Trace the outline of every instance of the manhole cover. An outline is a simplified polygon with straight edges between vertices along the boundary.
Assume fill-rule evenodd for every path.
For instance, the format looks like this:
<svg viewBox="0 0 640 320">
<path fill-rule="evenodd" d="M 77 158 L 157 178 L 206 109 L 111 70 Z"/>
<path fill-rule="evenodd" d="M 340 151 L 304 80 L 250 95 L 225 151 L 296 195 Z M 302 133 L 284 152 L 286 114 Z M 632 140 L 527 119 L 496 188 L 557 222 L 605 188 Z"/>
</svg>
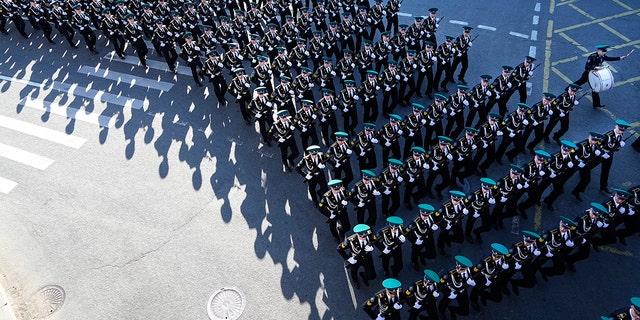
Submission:
<svg viewBox="0 0 640 320">
<path fill-rule="evenodd" d="M 245 299 L 243 294 L 236 288 L 222 288 L 214 293 L 209 300 L 207 307 L 209 317 L 213 320 L 235 320 L 239 318 L 245 307 Z"/>
<path fill-rule="evenodd" d="M 65 292 L 63 288 L 59 286 L 55 285 L 50 285 L 43 288 L 35 295 L 34 299 L 36 303 L 36 310 L 38 318 L 45 318 L 51 315 L 57 311 L 61 308 L 65 300 Z"/>
</svg>

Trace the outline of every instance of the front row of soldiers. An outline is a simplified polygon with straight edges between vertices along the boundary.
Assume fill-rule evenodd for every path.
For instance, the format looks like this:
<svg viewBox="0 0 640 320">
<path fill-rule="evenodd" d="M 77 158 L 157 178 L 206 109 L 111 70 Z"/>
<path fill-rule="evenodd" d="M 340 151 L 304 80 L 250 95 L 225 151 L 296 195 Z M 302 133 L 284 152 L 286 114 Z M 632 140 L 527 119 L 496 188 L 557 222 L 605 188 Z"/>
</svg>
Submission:
<svg viewBox="0 0 640 320">
<path fill-rule="evenodd" d="M 500 302 L 504 294 L 520 295 L 520 288 L 533 288 L 537 282 L 537 273 L 547 282 L 549 277 L 563 274 L 566 268 L 575 272 L 574 263 L 588 258 L 592 247 L 596 249 L 601 245 L 611 243 L 611 236 L 615 240 L 615 234 L 639 232 L 639 221 L 635 212 L 640 209 L 640 185 L 628 190 L 616 189 L 614 196 L 602 203 L 592 202 L 587 210 L 574 220 L 561 215 L 557 227 L 541 235 L 530 231 L 522 231 L 523 240 L 513 245 L 510 249 L 498 243 L 492 243 L 492 253 L 475 266 L 467 257 L 455 256 L 457 266 L 441 277 L 431 270 L 424 270 L 424 277 L 403 290 L 398 280 L 387 278 L 383 283 L 384 288 L 363 304 L 363 308 L 372 319 L 399 319 L 403 308 L 409 309 L 409 319 L 426 318 L 421 314 L 426 313 L 430 319 L 447 318 L 448 313 L 453 320 L 459 315 L 468 315 L 471 307 L 478 311 L 482 310 L 479 302 L 486 307 L 486 301 Z M 388 226 L 374 234 L 366 224 L 358 224 L 353 229 L 354 234 L 338 246 L 338 251 L 345 260 L 345 267 L 350 269 L 350 274 L 355 287 L 360 288 L 360 278 L 365 285 L 377 277 L 373 259 L 375 247 L 379 250 L 385 277 L 389 277 L 388 268 L 392 258 L 394 264 L 391 268 L 395 278 L 402 267 L 402 245 L 408 241 L 412 244 L 412 260 L 422 244 L 429 241 L 433 247 L 433 230 L 423 221 L 431 219 L 445 219 L 446 213 L 435 212 L 431 205 L 421 204 L 419 217 L 406 227 L 401 218 L 394 216 L 387 218 Z M 637 311 L 632 305 L 630 309 L 615 311 L 611 316 L 615 318 L 626 312 L 627 318 L 619 319 L 630 319 L 629 314 Z M 623 223 L 625 228 L 616 230 Z"/>
</svg>

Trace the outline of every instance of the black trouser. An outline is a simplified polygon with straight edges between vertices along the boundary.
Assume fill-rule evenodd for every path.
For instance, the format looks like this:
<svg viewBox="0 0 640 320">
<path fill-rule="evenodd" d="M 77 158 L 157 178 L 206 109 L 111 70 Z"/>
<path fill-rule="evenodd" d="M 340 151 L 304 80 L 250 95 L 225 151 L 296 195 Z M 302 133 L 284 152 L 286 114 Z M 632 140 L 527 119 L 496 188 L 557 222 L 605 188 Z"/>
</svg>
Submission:
<svg viewBox="0 0 640 320">
<path fill-rule="evenodd" d="M 451 242 L 460 243 L 464 243 L 464 236 L 462 224 L 462 220 L 458 220 L 449 230 L 446 230 L 446 226 L 442 226 L 437 240 L 437 247 L 441 254 L 444 254 L 445 250 L 445 244 L 450 247 Z"/>
<path fill-rule="evenodd" d="M 614 153 L 611 153 L 609 158 L 605 159 L 603 158 L 601 162 L 601 166 L 600 185 L 600 190 L 606 190 L 608 186 L 608 184 L 609 176 L 612 165 Z"/>
<path fill-rule="evenodd" d="M 477 303 L 478 296 L 482 298 L 483 304 L 488 300 L 498 303 L 502 301 L 502 291 L 506 284 L 505 275 L 501 274 L 492 279 L 489 285 L 486 284 L 486 279 L 484 275 L 482 277 L 483 279 L 477 282 L 482 282 L 482 284 L 478 283 L 471 289 L 470 296 L 470 301 L 473 303 Z M 496 268 L 501 268 L 501 266 L 496 266 Z"/>
<path fill-rule="evenodd" d="M 317 145 L 318 143 L 318 138 L 316 130 L 314 125 L 313 124 L 308 127 L 306 132 L 302 132 L 300 133 L 301 141 L 302 146 L 305 151 L 309 145 L 309 140 L 311 140 L 311 145 Z"/>
<path fill-rule="evenodd" d="M 558 122 L 560 122 L 560 130 L 554 133 L 553 139 L 560 139 L 569 129 L 569 117 L 566 113 L 564 117 L 560 117 L 559 112 L 551 116 L 549 123 L 548 123 L 544 133 L 544 137 L 549 137 L 553 129 Z"/>
<path fill-rule="evenodd" d="M 289 165 L 288 161 L 293 162 L 299 155 L 299 151 L 294 137 L 292 136 L 277 146 L 280 148 L 281 158 L 283 165 L 287 166 Z M 290 154 L 286 151 L 289 150 Z"/>
<path fill-rule="evenodd" d="M 477 113 L 480 117 L 478 123 L 482 120 L 487 118 L 488 112 L 485 112 L 486 107 L 484 102 L 480 102 L 477 106 L 470 106 L 469 108 L 469 112 L 466 118 L 465 125 L 465 127 L 470 127 L 473 125 L 473 121 Z"/>
<path fill-rule="evenodd" d="M 447 124 L 445 128 L 445 135 L 455 140 L 464 128 L 464 112 L 465 111 L 461 110 L 452 116 L 449 116 L 447 120 Z M 454 125 L 455 125 L 455 130 L 452 130 Z"/>
<path fill-rule="evenodd" d="M 383 94 L 382 112 L 385 116 L 392 113 L 397 105 L 398 101 L 398 91 L 397 87 L 393 86 L 395 87 L 391 87 L 389 91 L 384 91 Z"/>
<path fill-rule="evenodd" d="M 388 67 L 388 60 L 386 60 L 386 57 L 389 55 L 385 55 L 384 58 L 385 58 L 384 60 L 376 61 L 376 64 L 375 71 L 379 73 L 382 69 L 384 67 L 385 71 Z"/>
<path fill-rule="evenodd" d="M 565 270 L 565 261 L 567 257 L 568 253 L 572 248 L 563 248 L 554 252 L 553 253 L 553 257 L 551 258 L 552 262 L 552 267 L 543 267 L 539 270 L 542 275 L 547 276 L 553 276 L 560 275 L 564 274 Z"/>
<path fill-rule="evenodd" d="M 404 102 L 408 104 L 409 103 L 411 98 L 416 91 L 414 80 L 412 75 L 411 74 L 406 82 L 402 80 L 400 82 L 399 95 L 399 99 L 401 103 Z M 409 87 L 409 91 L 405 92 L 407 87 Z"/>
<path fill-rule="evenodd" d="M 545 178 L 538 182 L 532 182 L 529 187 L 527 191 L 528 196 L 527 200 L 522 202 L 517 205 L 517 209 L 522 212 L 523 212 L 532 206 L 538 204 L 544 191 L 547 189 L 554 179 L 549 178 Z"/>
<path fill-rule="evenodd" d="M 535 148 L 535 147 L 539 142 L 543 140 L 544 136 L 544 124 L 545 123 L 541 122 L 535 126 L 531 125 L 526 128 L 523 134 L 523 143 L 527 144 L 526 143 L 532 132 L 534 132 L 535 133 L 534 138 L 530 143 L 526 145 L 526 148 L 531 150 Z"/>
<path fill-rule="evenodd" d="M 200 75 L 203 66 L 201 62 L 200 57 L 194 57 L 192 61 L 187 63 L 191 70 L 192 74 L 192 76 L 197 85 L 201 86 Z M 245 119 L 248 119 L 248 112 L 246 117 L 245 117 L 246 109 L 246 105 L 250 99 L 250 97 L 244 97 L 237 102 L 240 104 L 245 104 L 244 108 L 243 109 L 241 106 L 241 111 L 244 109 L 243 116 Z"/>
<path fill-rule="evenodd" d="M 448 298 L 447 296 L 443 297 L 438 305 L 438 311 L 444 315 L 445 311 L 449 311 L 453 320 L 456 314 L 463 316 L 469 315 L 469 297 L 467 291 L 463 290 L 462 292 L 457 292 L 457 297 L 453 300 Z M 450 306 L 450 303 L 454 300 L 458 302 L 458 306 Z M 451 291 L 446 291 L 446 296 Z"/>
<path fill-rule="evenodd" d="M 509 281 L 514 288 L 514 291 L 518 290 L 517 287 L 532 288 L 536 285 L 536 275 L 539 265 L 531 260 L 524 263 L 519 271 L 523 277 L 520 279 L 510 279 Z"/>
<path fill-rule="evenodd" d="M 462 180 L 467 177 L 474 173 L 472 169 L 471 169 L 473 162 L 470 154 L 469 156 L 463 158 L 461 162 L 459 159 L 454 159 L 452 168 L 451 173 L 450 186 L 455 189 L 458 187 L 457 180 Z M 464 167 L 465 171 L 461 172 Z"/>
<path fill-rule="evenodd" d="M 323 142 L 325 146 L 329 146 L 329 144 L 334 133 L 338 131 L 337 122 L 335 116 L 332 114 L 329 118 L 325 118 L 326 121 L 322 122 L 322 120 L 320 123 L 321 135 Z M 329 128 L 331 128 L 331 133 L 329 133 Z"/>
<path fill-rule="evenodd" d="M 379 111 L 378 110 L 378 104 L 376 96 L 372 97 L 374 98 L 369 98 L 368 102 L 367 100 L 363 101 L 364 110 L 363 115 L 363 123 L 372 122 L 370 123 L 375 123 L 377 119 Z"/>
<path fill-rule="evenodd" d="M 438 319 L 438 312 L 435 298 L 426 297 L 421 303 L 421 308 L 417 309 L 413 308 L 409 309 L 409 320 L 417 320 L 419 315 L 425 310 L 428 316 L 426 319 Z M 424 319 L 421 315 L 421 319 Z"/>
<path fill-rule="evenodd" d="M 572 191 L 572 194 L 578 194 L 584 192 L 591 181 L 591 173 L 592 169 L 596 167 L 600 162 L 597 160 L 593 160 L 588 163 L 582 168 L 578 169 L 580 179 Z"/>
<path fill-rule="evenodd" d="M 407 134 L 405 137 L 403 152 L 404 158 L 408 158 L 411 154 L 411 149 L 413 146 L 417 146 L 421 147 L 423 145 L 423 141 L 422 134 L 421 130 L 417 130 L 413 133 L 413 137 Z M 410 129 L 405 129 L 408 130 Z"/>
<path fill-rule="evenodd" d="M 522 82 L 521 83 L 516 89 L 518 91 L 519 95 L 519 102 L 522 103 L 526 103 L 527 95 L 526 85 L 526 81 Z"/>
<path fill-rule="evenodd" d="M 362 258 L 358 259 L 358 263 L 349 266 L 351 278 L 354 283 L 359 283 L 359 277 L 361 277 L 364 283 L 367 284 L 369 280 L 373 280 L 377 277 L 374 266 L 372 254 L 370 253 L 364 253 Z M 358 272 L 361 266 L 364 270 L 364 272 Z"/>
<path fill-rule="evenodd" d="M 491 229 L 493 222 L 493 221 L 488 207 L 483 209 L 480 213 L 481 225 L 473 230 L 473 233 L 476 235 L 478 242 L 482 242 L 481 234 L 484 233 L 491 231 Z M 467 227 L 467 233 L 469 232 Z"/>
<path fill-rule="evenodd" d="M 519 190 L 514 190 L 509 196 L 505 202 L 497 201 L 493 210 L 492 214 L 492 218 L 494 225 L 501 227 L 503 224 L 502 219 L 507 218 L 517 215 L 517 203 L 518 199 L 522 196 L 522 192 Z"/>
<path fill-rule="evenodd" d="M 397 248 L 390 250 L 392 251 L 388 254 L 381 253 L 382 267 L 385 275 L 389 273 L 389 269 L 391 269 L 391 272 L 394 277 L 397 276 L 403 267 L 402 251 L 402 247 L 398 246 Z M 393 259 L 393 265 L 389 268 L 391 259 Z"/>
<path fill-rule="evenodd" d="M 56 27 L 59 32 L 64 36 L 67 41 L 72 47 L 76 47 L 75 42 L 74 44 L 73 38 L 75 34 L 75 32 L 70 25 L 66 22 L 59 22 L 59 24 L 56 24 Z"/>
<path fill-rule="evenodd" d="M 50 42 L 54 42 L 53 41 L 51 38 L 52 30 L 51 26 L 45 18 L 43 17 L 44 18 L 39 18 L 41 19 L 37 21 L 37 25 L 39 26 L 40 30 L 42 30 L 46 39 Z"/>
<path fill-rule="evenodd" d="M 411 260 L 413 264 L 418 264 L 418 258 L 421 264 L 426 265 L 426 259 L 435 259 L 437 254 L 436 253 L 434 234 L 430 233 L 427 237 L 422 237 L 422 244 L 420 245 L 413 244 L 411 254 Z"/>
<path fill-rule="evenodd" d="M 501 161 L 502 157 L 505 153 L 506 149 L 508 148 L 510 144 L 513 144 L 513 148 L 506 152 L 506 156 L 510 159 L 514 158 L 521 153 L 524 149 L 523 137 L 521 132 L 514 133 L 514 137 L 504 136 L 502 141 L 496 153 L 496 159 Z"/>
<path fill-rule="evenodd" d="M 462 67 L 458 76 L 458 80 L 463 82 L 468 68 L 468 54 L 466 51 L 461 54 L 461 56 L 456 56 L 453 61 L 453 64 L 451 68 L 452 73 L 454 73 L 457 68 L 458 64 L 461 64 Z"/>
<path fill-rule="evenodd" d="M 176 60 L 177 62 L 178 55 L 172 43 L 168 44 L 164 45 L 166 46 L 160 46 L 160 51 L 166 62 L 169 68 L 172 72 L 175 70 Z M 226 85 L 224 85 L 225 87 L 226 89 Z M 215 89 L 215 84 L 214 87 Z"/>
<path fill-rule="evenodd" d="M 489 144 L 486 148 L 482 148 L 482 147 L 478 150 L 474 159 L 474 167 L 476 167 L 482 170 L 485 170 L 489 168 L 495 159 L 495 143 L 489 143 Z M 486 157 L 485 161 L 480 164 L 480 161 L 486 153 Z"/>
<path fill-rule="evenodd" d="M 345 235 L 347 231 L 351 230 L 351 226 L 347 212 L 344 209 L 344 212 L 340 212 L 336 217 L 327 221 L 331 233 L 333 237 L 339 241 L 343 241 L 345 239 Z M 358 278 L 353 278 L 356 279 Z"/>
<path fill-rule="evenodd" d="M 347 133 L 354 132 L 358 124 L 357 113 L 357 108 L 354 104 L 347 112 L 342 112 L 343 122 L 343 130 L 347 132 Z"/>
<path fill-rule="evenodd" d="M 592 70 L 585 70 L 582 74 L 580 78 L 576 81 L 574 83 L 578 85 L 581 85 L 585 83 L 588 83 L 589 74 Z M 592 106 L 597 107 L 601 106 L 601 102 L 600 98 L 599 93 L 592 90 L 591 92 L 592 94 Z"/>
<path fill-rule="evenodd" d="M 146 66 L 146 56 L 148 53 L 148 49 L 146 44 L 142 38 L 138 38 L 138 39 L 132 42 L 132 46 L 137 54 L 139 59 L 142 66 Z"/>
<path fill-rule="evenodd" d="M 353 52 L 358 52 L 355 50 L 355 46 L 352 35 L 347 35 L 349 36 L 345 39 L 346 38 L 342 37 L 340 42 L 342 51 L 343 51 L 348 48 Z M 360 49 L 359 47 L 358 50 Z"/>
<path fill-rule="evenodd" d="M 385 168 L 388 166 L 388 161 L 390 153 L 391 153 L 391 157 L 395 159 L 400 159 L 401 156 L 399 142 L 397 138 L 395 141 L 391 142 L 391 146 L 387 146 L 383 145 L 382 150 L 382 167 Z"/>
<path fill-rule="evenodd" d="M 575 169 L 569 169 L 565 173 L 561 174 L 554 179 L 552 183 L 553 189 L 549 195 L 543 200 L 547 205 L 551 206 L 560 195 L 564 193 L 564 186 L 568 179 L 570 179 L 576 171 Z"/>
<path fill-rule="evenodd" d="M 434 140 L 436 140 L 437 136 L 443 135 L 444 129 L 441 121 L 436 121 L 434 125 L 432 127 L 429 122 L 425 126 L 424 145 L 424 149 L 426 150 L 430 150 L 430 149 L 434 144 Z M 435 134 L 436 137 L 434 137 L 434 132 Z"/>
<path fill-rule="evenodd" d="M 261 135 L 263 140 L 265 143 L 269 141 L 268 135 L 268 131 L 271 127 L 273 124 L 273 119 L 270 115 L 268 116 L 263 115 L 262 117 L 258 118 L 255 119 L 259 126 L 259 131 Z M 215 86 L 214 84 L 214 88 L 215 90 Z"/>
<path fill-rule="evenodd" d="M 333 171 L 333 179 L 341 179 L 343 182 L 343 186 L 347 186 L 353 181 L 354 177 L 351 166 L 351 163 L 348 159 L 347 161 L 341 162 L 339 167 L 334 166 Z M 344 173 L 344 177 L 342 177 L 343 172 Z"/>
<path fill-rule="evenodd" d="M 382 201 L 381 209 L 382 213 L 385 218 L 395 215 L 400 206 L 400 202 L 399 187 L 394 187 L 389 195 L 382 193 Z M 389 205 L 390 203 L 391 201 L 391 205 Z"/>
<path fill-rule="evenodd" d="M 90 51 L 95 51 L 96 49 L 95 44 L 96 46 L 96 36 L 94 32 L 87 26 L 88 27 L 84 27 L 84 30 L 80 30 L 80 32 L 84 39 L 86 44 Z"/>
<path fill-rule="evenodd" d="M 424 175 L 422 173 L 414 177 L 414 182 L 411 182 L 409 177 L 406 178 L 405 183 L 404 197 L 403 198 L 405 204 L 410 204 L 410 201 L 412 198 L 417 205 L 422 197 L 424 197 L 425 183 Z M 417 189 L 414 193 L 414 189 Z"/>
<path fill-rule="evenodd" d="M 227 85 L 226 85 L 224 77 L 220 74 L 218 75 L 210 78 L 210 82 L 212 83 L 215 94 L 218 101 L 218 103 L 224 104 L 226 101 L 225 97 L 224 97 L 228 89 Z M 269 126 L 273 123 L 273 120 L 271 119 Z M 266 137 L 263 135 L 264 140 L 267 141 Z M 263 119 L 261 120 L 265 121 L 268 119 Z"/>
<path fill-rule="evenodd" d="M 427 81 L 425 94 L 430 95 L 432 94 L 433 90 L 434 77 L 432 67 L 430 66 L 423 72 L 419 70 L 418 73 L 418 77 L 417 81 L 416 88 L 417 93 L 422 93 L 421 88 L 425 78 L 426 76 Z"/>
<path fill-rule="evenodd" d="M 373 227 L 376 223 L 377 217 L 377 208 L 375 202 L 375 198 L 364 203 L 364 206 L 360 207 L 356 207 L 356 216 L 358 224 L 366 224 Z M 368 212 L 368 216 L 366 222 L 364 218 L 365 212 Z M 349 184 L 344 183 L 345 186 Z"/>
<path fill-rule="evenodd" d="M 107 35 L 107 36 L 109 40 L 113 45 L 114 49 L 116 53 L 119 57 L 124 57 L 124 52 L 125 40 L 121 33 L 115 33 L 112 35 Z"/>
<path fill-rule="evenodd" d="M 444 163 L 438 170 L 433 170 L 433 166 L 429 172 L 426 184 L 426 188 L 430 194 L 431 187 L 437 176 L 440 176 L 442 181 L 434 187 L 437 194 L 441 194 L 444 189 L 450 185 L 450 172 L 448 167 L 448 163 Z"/>
<path fill-rule="evenodd" d="M 16 27 L 18 31 L 24 38 L 28 38 L 29 37 L 25 30 L 26 25 L 19 14 L 15 13 L 8 19 L 13 22 Z M 3 21 L 2 25 L 2 29 L 7 30 L 3 27 L 5 27 L 5 23 Z"/>
<path fill-rule="evenodd" d="M 440 84 L 440 88 L 445 89 L 446 89 L 446 85 L 450 82 L 454 83 L 451 66 L 451 62 L 446 60 L 444 65 L 441 61 L 438 61 L 438 65 L 434 79 L 433 88 L 434 90 L 438 90 L 437 86 L 440 81 L 443 71 L 445 76 L 443 81 Z"/>
<path fill-rule="evenodd" d="M 387 17 L 387 22 L 386 31 L 390 31 L 393 27 L 393 34 L 397 34 L 398 32 L 398 21 L 399 21 L 397 13 L 388 13 L 386 19 Z"/>
<path fill-rule="evenodd" d="M 571 254 L 570 254 L 566 257 L 566 261 L 569 266 L 573 266 L 574 262 L 581 261 L 586 259 L 590 256 L 591 248 L 591 239 L 588 239 L 585 243 L 577 244 L 577 248 L 575 252 Z"/>
<path fill-rule="evenodd" d="M 377 159 L 375 151 L 376 150 L 372 148 L 371 150 L 367 151 L 366 151 L 364 156 L 358 156 L 358 162 L 360 171 L 363 170 L 371 170 L 376 168 L 377 166 Z"/>
</svg>

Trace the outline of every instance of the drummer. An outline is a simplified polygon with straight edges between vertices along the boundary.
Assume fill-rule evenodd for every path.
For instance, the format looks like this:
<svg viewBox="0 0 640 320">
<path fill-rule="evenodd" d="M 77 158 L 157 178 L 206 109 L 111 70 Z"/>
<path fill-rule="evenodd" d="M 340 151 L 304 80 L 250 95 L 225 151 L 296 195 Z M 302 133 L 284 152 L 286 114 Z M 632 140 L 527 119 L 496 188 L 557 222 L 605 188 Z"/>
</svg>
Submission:
<svg viewBox="0 0 640 320">
<path fill-rule="evenodd" d="M 581 85 L 588 82 L 589 78 L 589 72 L 596 72 L 604 68 L 601 64 L 605 61 L 610 61 L 625 60 L 627 57 L 627 55 L 619 57 L 611 57 L 606 55 L 607 50 L 610 46 L 603 44 L 596 46 L 596 51 L 588 56 L 587 61 L 585 65 L 585 70 L 582 74 L 580 78 L 573 82 L 578 85 Z M 600 103 L 599 93 L 592 90 L 593 105 L 593 109 L 600 108 L 606 107 Z"/>
</svg>

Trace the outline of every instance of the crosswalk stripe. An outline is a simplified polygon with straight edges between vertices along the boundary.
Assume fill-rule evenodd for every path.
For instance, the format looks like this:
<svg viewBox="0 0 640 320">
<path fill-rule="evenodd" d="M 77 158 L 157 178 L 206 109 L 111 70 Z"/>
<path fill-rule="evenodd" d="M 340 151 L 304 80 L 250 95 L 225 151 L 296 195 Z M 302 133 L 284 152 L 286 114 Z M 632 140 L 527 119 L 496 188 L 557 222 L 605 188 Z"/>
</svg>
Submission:
<svg viewBox="0 0 640 320">
<path fill-rule="evenodd" d="M 24 150 L 0 143 L 0 156 L 32 167 L 37 169 L 44 170 L 52 164 L 54 160 L 44 157 L 38 155 Z"/>
<path fill-rule="evenodd" d="M 148 105 L 148 101 L 138 100 L 140 99 L 131 98 L 106 92 L 102 90 L 89 89 L 84 87 L 81 87 L 76 84 L 70 84 L 57 81 L 54 81 L 50 83 L 41 83 L 18 79 L 6 76 L 0 74 L 0 80 L 25 84 L 31 86 L 38 87 L 43 90 L 47 90 L 49 89 L 58 91 L 66 94 L 84 97 L 94 100 L 105 101 L 109 103 L 135 109 L 141 109 L 143 106 Z"/>
<path fill-rule="evenodd" d="M 125 83 L 132 85 L 144 87 L 164 91 L 168 91 L 172 88 L 174 84 L 157 80 L 150 79 L 113 71 L 107 69 L 95 68 L 87 66 L 81 66 L 78 71 L 80 73 L 92 76 L 94 76 Z"/>
<path fill-rule="evenodd" d="M 0 193 L 7 194 L 16 186 L 17 186 L 17 183 L 8 179 L 0 177 Z"/>
<path fill-rule="evenodd" d="M 166 62 L 157 60 L 147 59 L 147 66 L 152 69 L 161 70 L 161 71 L 170 72 L 170 71 Z M 120 62 L 129 64 L 138 66 L 139 62 L 137 58 L 132 58 L 128 56 L 124 59 L 117 58 L 113 60 L 114 52 L 106 54 L 103 58 L 116 62 Z M 178 65 L 177 69 L 176 69 L 179 74 L 192 76 L 191 70 L 189 67 Z"/>
<path fill-rule="evenodd" d="M 46 140 L 77 149 L 79 149 L 87 141 L 85 139 L 54 130 L 5 116 L 0 115 L 0 126 L 8 129 L 16 131 Z"/>
<path fill-rule="evenodd" d="M 74 108 L 62 106 L 57 103 L 50 102 L 39 99 L 24 98 L 18 104 L 31 108 L 55 114 L 85 122 L 100 125 L 98 126 L 110 128 L 114 126 L 117 120 L 116 118 L 92 113 L 87 114 L 87 113 L 81 110 Z"/>
</svg>

